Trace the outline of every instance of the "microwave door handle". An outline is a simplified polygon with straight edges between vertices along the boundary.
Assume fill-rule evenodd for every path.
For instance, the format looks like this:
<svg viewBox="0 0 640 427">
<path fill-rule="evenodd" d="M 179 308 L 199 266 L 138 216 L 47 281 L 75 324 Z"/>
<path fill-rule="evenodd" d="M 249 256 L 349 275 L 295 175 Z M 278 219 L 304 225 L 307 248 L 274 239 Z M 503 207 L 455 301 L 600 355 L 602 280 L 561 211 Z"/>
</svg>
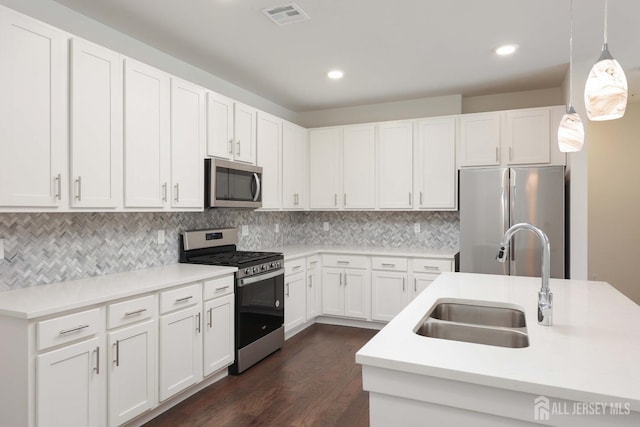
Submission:
<svg viewBox="0 0 640 427">
<path fill-rule="evenodd" d="M 261 190 L 261 184 L 259 175 L 257 173 L 253 173 L 253 176 L 255 180 L 256 184 L 256 191 L 254 196 L 253 199 L 254 202 L 258 200 L 260 196 Z"/>
</svg>

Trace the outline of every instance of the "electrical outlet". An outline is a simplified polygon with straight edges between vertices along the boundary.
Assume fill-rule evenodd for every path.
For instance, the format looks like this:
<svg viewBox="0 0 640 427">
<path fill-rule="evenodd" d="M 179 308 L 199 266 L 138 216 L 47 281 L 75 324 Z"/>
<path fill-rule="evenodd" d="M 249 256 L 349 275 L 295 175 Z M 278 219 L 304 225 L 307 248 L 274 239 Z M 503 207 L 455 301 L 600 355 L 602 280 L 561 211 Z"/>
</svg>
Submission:
<svg viewBox="0 0 640 427">
<path fill-rule="evenodd" d="M 280 224 L 276 223 L 275 226 L 275 233 L 279 233 L 280 231 Z"/>
<path fill-rule="evenodd" d="M 248 236 L 249 234 L 249 229 L 248 225 L 243 225 L 241 228 L 242 236 Z"/>
<path fill-rule="evenodd" d="M 164 229 L 161 229 L 157 230 L 157 244 L 165 244 L 165 231 Z"/>
<path fill-rule="evenodd" d="M 420 233 L 421 229 L 420 223 L 414 223 L 414 232 L 417 233 L 415 234 Z"/>
<path fill-rule="evenodd" d="M 4 239 L 0 239 L 0 260 L 4 260 Z"/>
<path fill-rule="evenodd" d="M 328 222 L 324 222 L 323 225 L 323 230 L 325 231 L 329 231 L 330 227 Z"/>
</svg>

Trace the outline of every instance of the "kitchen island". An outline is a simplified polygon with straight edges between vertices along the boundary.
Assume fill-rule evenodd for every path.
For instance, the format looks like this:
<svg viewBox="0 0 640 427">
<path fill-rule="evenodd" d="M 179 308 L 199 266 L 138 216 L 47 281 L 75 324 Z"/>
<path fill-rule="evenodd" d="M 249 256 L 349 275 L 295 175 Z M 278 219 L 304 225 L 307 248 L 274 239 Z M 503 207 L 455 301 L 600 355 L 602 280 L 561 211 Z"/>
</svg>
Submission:
<svg viewBox="0 0 640 427">
<path fill-rule="evenodd" d="M 550 286 L 554 296 L 553 326 L 537 325 L 537 293 L 540 287 L 540 278 L 456 273 L 443 273 L 357 353 L 356 360 L 363 368 L 363 388 L 370 393 L 370 417 L 372 427 L 394 425 L 401 421 L 403 426 L 446 425 L 501 426 L 549 425 L 556 426 L 640 426 L 640 307 L 605 282 L 551 279 Z M 453 300 L 514 308 L 525 312 L 529 346 L 522 348 L 509 348 L 420 336 L 414 332 L 424 323 L 430 310 L 438 303 Z"/>
</svg>

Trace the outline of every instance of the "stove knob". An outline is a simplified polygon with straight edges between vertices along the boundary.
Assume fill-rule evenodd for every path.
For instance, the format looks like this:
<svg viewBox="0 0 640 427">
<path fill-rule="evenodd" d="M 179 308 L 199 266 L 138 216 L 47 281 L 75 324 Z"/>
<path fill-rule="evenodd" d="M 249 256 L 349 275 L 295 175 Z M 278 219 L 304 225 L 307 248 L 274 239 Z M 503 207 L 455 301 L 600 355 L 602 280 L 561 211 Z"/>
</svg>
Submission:
<svg viewBox="0 0 640 427">
<path fill-rule="evenodd" d="M 275 262 L 272 262 L 270 265 L 271 268 L 275 268 L 276 264 Z"/>
<path fill-rule="evenodd" d="M 257 273 L 259 271 L 258 268 L 259 267 L 253 267 L 253 273 Z"/>
<path fill-rule="evenodd" d="M 265 264 L 261 266 L 261 270 L 267 270 L 268 266 Z"/>
<path fill-rule="evenodd" d="M 244 271 L 245 274 L 251 274 L 251 268 L 246 268 Z"/>
</svg>

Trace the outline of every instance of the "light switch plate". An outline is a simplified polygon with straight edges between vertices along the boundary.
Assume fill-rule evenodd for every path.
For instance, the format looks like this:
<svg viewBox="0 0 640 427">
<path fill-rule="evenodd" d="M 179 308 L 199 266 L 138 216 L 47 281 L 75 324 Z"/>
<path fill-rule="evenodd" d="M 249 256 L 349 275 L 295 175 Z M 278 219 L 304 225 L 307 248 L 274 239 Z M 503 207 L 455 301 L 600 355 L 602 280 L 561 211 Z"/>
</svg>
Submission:
<svg viewBox="0 0 640 427">
<path fill-rule="evenodd" d="M 160 229 L 158 230 L 157 231 L 157 243 L 160 244 L 165 244 L 165 231 L 164 229 Z"/>
<path fill-rule="evenodd" d="M 325 231 L 329 231 L 330 227 L 329 228 L 329 224 L 328 222 L 324 222 L 323 225 L 323 230 Z"/>
<path fill-rule="evenodd" d="M 280 224 L 276 223 L 275 226 L 275 233 L 279 233 L 280 231 Z"/>
<path fill-rule="evenodd" d="M 0 260 L 4 260 L 4 239 L 0 239 Z"/>
<path fill-rule="evenodd" d="M 420 233 L 421 229 L 420 223 L 414 223 L 414 232 L 416 233 Z"/>
<path fill-rule="evenodd" d="M 249 229 L 248 225 L 243 225 L 241 228 L 242 236 L 248 236 L 249 234 Z"/>
</svg>

